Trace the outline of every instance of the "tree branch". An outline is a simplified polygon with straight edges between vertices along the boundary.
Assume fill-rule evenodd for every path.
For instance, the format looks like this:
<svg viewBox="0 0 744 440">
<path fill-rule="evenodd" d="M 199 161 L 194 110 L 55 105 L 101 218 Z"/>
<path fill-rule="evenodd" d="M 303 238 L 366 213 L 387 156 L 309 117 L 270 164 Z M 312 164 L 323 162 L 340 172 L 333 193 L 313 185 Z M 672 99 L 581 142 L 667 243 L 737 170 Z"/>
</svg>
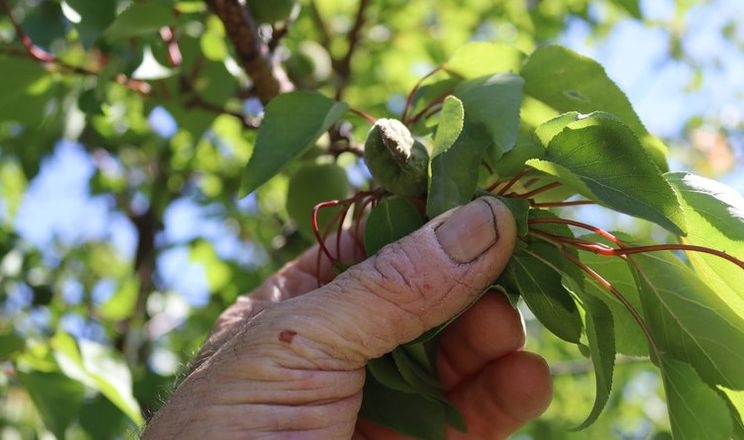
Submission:
<svg viewBox="0 0 744 440">
<path fill-rule="evenodd" d="M 338 75 L 338 83 L 336 95 L 336 99 L 340 100 L 347 85 L 350 79 L 351 71 L 351 61 L 355 51 L 360 41 L 361 31 L 365 24 L 365 19 L 366 11 L 370 3 L 370 0 L 360 0 L 354 24 L 347 34 L 348 48 L 345 56 L 341 59 L 334 63 L 334 69 Z"/>
<path fill-rule="evenodd" d="M 259 40 L 256 23 L 250 16 L 246 7 L 238 0 L 206 0 L 208 7 L 220 18 L 235 49 L 240 64 L 253 83 L 253 87 L 259 99 L 265 104 L 278 94 L 290 91 L 295 88 L 284 71 L 272 58 L 267 45 Z"/>
</svg>

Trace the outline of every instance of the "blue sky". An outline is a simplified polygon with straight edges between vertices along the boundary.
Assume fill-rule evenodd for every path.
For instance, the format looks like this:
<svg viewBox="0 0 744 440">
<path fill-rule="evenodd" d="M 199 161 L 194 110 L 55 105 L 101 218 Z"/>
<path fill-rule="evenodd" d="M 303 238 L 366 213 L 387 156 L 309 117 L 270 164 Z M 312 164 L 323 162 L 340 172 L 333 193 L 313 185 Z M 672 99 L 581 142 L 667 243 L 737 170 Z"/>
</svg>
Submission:
<svg viewBox="0 0 744 440">
<path fill-rule="evenodd" d="M 682 42 L 685 50 L 696 64 L 704 67 L 703 79 L 697 91 L 685 92 L 696 74 L 688 64 L 668 58 L 669 42 L 667 31 L 661 28 L 649 28 L 631 20 L 621 22 L 607 38 L 595 44 L 588 41 L 590 31 L 581 21 L 573 21 L 560 43 L 598 60 L 629 97 L 642 119 L 652 133 L 667 138 L 679 138 L 685 121 L 694 114 L 722 118 L 733 127 L 741 124 L 744 114 L 744 83 L 740 80 L 744 67 L 744 51 L 722 37 L 719 29 L 732 17 L 744 17 L 744 2 L 716 0 L 697 7 L 688 14 L 688 29 Z M 32 181 L 16 220 L 19 233 L 32 244 L 42 249 L 49 249 L 55 236 L 69 244 L 98 238 L 111 241 L 126 260 L 133 258 L 137 234 L 127 219 L 111 210 L 112 202 L 104 196 L 90 197 L 87 182 L 94 171 L 94 165 L 81 146 L 71 141 L 59 141 L 54 154 L 44 163 L 38 176 Z M 260 262 L 264 256 L 237 240 L 237 233 L 227 225 L 210 219 L 207 212 L 185 198 L 174 202 L 165 214 L 165 234 L 160 239 L 174 246 L 162 254 L 159 261 L 160 274 L 166 286 L 181 293 L 189 303 L 196 305 L 204 303 L 207 283 L 202 268 L 189 261 L 188 247 L 178 245 L 196 237 L 203 237 L 213 242 L 219 256 L 246 262 Z M 675 12 L 673 0 L 647 0 L 642 2 L 644 13 L 652 19 L 661 22 L 670 21 Z M 176 128 L 168 114 L 159 110 L 150 115 L 151 124 L 164 138 L 172 135 Z M 721 179 L 744 194 L 744 168 L 739 145 L 739 166 Z"/>
</svg>

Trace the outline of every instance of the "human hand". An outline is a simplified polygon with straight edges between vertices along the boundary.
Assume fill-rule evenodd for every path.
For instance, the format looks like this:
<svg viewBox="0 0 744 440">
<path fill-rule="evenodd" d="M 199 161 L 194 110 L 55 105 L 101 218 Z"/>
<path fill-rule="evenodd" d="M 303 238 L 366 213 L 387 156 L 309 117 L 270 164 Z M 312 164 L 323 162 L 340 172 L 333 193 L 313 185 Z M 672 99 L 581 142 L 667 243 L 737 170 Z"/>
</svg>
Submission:
<svg viewBox="0 0 744 440">
<path fill-rule="evenodd" d="M 365 376 L 365 364 L 456 315 L 469 304 L 503 269 L 511 255 L 516 237 L 514 219 L 505 207 L 494 198 L 482 198 L 442 215 L 408 236 L 336 277 L 327 260 L 316 270 L 318 247 L 311 249 L 223 313 L 197 359 L 194 370 L 185 378 L 161 412 L 151 421 L 143 436 L 149 439 L 194 438 L 376 438 L 393 439 L 402 437 L 382 427 L 357 419 Z M 545 410 L 551 398 L 551 386 L 547 366 L 539 356 L 521 351 L 525 336 L 520 317 L 501 295 L 486 294 L 443 332 L 436 365 L 448 396 L 467 421 L 468 433 L 450 431 L 447 438 L 500 439 Z M 343 237 L 340 257 L 347 262 L 357 248 L 349 236 Z M 319 278 L 328 283 L 317 289 Z"/>
</svg>

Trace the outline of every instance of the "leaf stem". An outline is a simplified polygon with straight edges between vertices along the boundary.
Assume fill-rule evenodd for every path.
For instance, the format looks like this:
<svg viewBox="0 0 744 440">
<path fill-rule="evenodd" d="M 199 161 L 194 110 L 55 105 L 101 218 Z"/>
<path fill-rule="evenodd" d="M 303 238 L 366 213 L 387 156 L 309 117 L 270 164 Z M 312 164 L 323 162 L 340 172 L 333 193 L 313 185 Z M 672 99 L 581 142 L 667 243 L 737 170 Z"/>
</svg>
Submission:
<svg viewBox="0 0 744 440">
<path fill-rule="evenodd" d="M 349 108 L 349 111 L 354 114 L 364 119 L 370 123 L 373 124 L 377 121 L 377 118 L 363 111 L 353 108 Z"/>
<path fill-rule="evenodd" d="M 586 205 L 592 205 L 596 203 L 590 200 L 578 200 L 576 201 L 571 201 L 549 202 L 536 202 L 532 201 L 531 206 L 538 208 L 560 207 L 564 207 Z"/>
<path fill-rule="evenodd" d="M 608 281 L 598 273 L 567 251 L 564 246 L 560 246 L 561 253 L 572 263 L 588 275 L 604 289 L 610 293 L 625 307 L 646 337 L 652 352 L 656 359 L 660 359 L 660 353 L 658 347 L 652 334 L 639 312 L 635 308 L 625 297 L 622 293 L 618 290 Z"/>
<path fill-rule="evenodd" d="M 498 195 L 505 195 L 505 193 L 523 177 L 532 170 L 529 168 L 524 168 L 505 184 L 505 186 L 499 190 Z"/>
<path fill-rule="evenodd" d="M 435 68 L 419 79 L 414 86 L 409 92 L 407 96 L 405 105 L 401 115 L 401 121 L 405 122 L 407 118 L 408 112 L 410 110 L 415 93 L 419 90 L 424 81 L 443 69 L 441 65 Z"/>
<path fill-rule="evenodd" d="M 517 198 L 528 199 L 534 196 L 548 191 L 561 186 L 561 182 L 552 182 L 547 184 L 546 184 L 526 193 L 519 194 L 517 193 L 512 193 L 506 194 L 506 197 L 513 197 Z"/>
<path fill-rule="evenodd" d="M 593 232 L 614 243 L 620 246 L 624 246 L 621 240 L 609 232 L 595 226 L 573 220 L 560 218 L 534 218 L 528 220 L 528 224 L 563 224 L 578 227 Z"/>
</svg>

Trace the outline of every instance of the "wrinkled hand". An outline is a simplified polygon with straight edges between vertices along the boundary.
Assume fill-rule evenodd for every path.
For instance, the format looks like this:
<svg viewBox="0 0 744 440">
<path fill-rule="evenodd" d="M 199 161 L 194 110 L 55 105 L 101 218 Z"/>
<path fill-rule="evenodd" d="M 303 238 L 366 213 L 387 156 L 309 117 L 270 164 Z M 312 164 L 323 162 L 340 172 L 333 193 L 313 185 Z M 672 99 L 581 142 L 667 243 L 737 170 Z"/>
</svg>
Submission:
<svg viewBox="0 0 744 440">
<path fill-rule="evenodd" d="M 514 219 L 505 207 L 493 198 L 483 198 L 436 218 L 414 233 L 386 247 L 378 253 L 336 277 L 325 258 L 319 274 L 316 267 L 318 248 L 313 248 L 269 279 L 255 293 L 241 298 L 223 314 L 198 357 L 194 367 L 144 433 L 147 439 L 198 438 L 319 438 L 401 438 L 395 433 L 357 418 L 365 375 L 365 364 L 458 314 L 502 271 L 513 250 L 516 235 Z M 547 365 L 539 356 L 519 350 L 525 341 L 521 318 L 502 295 L 488 293 L 443 332 L 438 355 L 438 371 L 449 397 L 462 413 L 468 425 L 468 433 L 449 431 L 449 438 L 495 439 L 504 438 L 547 407 L 552 393 Z M 342 245 L 342 259 L 350 260 L 357 246 L 345 235 Z M 318 274 L 326 285 L 318 288 Z"/>
</svg>

